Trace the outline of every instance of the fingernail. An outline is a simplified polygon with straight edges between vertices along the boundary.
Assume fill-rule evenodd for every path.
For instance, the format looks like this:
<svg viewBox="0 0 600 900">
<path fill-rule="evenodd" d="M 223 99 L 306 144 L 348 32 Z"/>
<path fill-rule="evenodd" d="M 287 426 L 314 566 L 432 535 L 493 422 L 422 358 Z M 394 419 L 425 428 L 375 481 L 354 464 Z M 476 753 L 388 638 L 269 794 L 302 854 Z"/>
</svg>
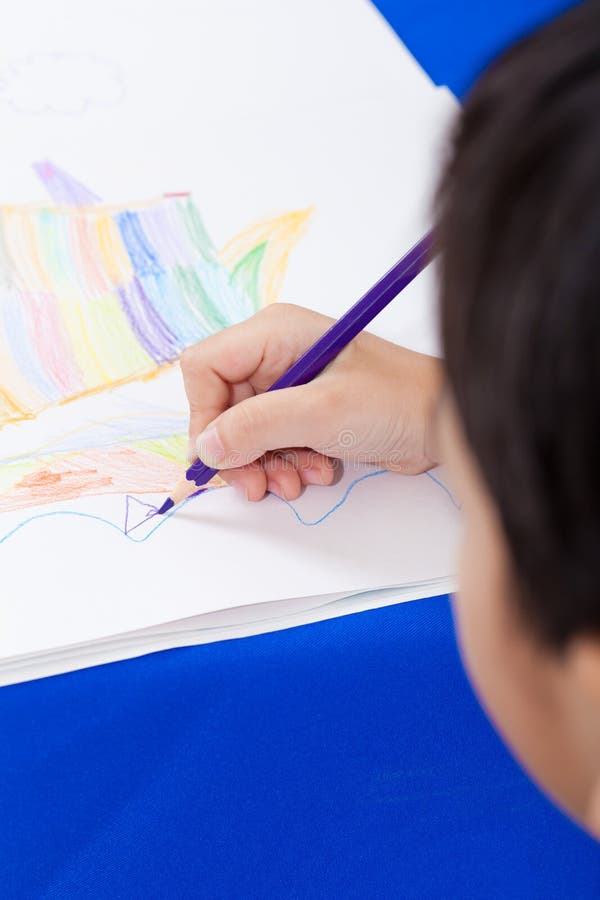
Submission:
<svg viewBox="0 0 600 900">
<path fill-rule="evenodd" d="M 223 461 L 225 456 L 225 452 L 219 438 L 215 427 L 210 427 L 200 434 L 196 442 L 196 448 L 198 456 L 205 464 L 213 468 L 218 468 Z"/>
</svg>

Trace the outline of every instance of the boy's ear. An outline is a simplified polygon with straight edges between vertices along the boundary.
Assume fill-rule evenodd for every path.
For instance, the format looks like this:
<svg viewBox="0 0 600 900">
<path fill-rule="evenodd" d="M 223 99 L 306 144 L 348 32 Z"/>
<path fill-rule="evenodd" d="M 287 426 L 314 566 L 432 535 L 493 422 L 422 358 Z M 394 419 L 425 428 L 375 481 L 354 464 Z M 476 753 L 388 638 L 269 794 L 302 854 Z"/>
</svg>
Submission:
<svg viewBox="0 0 600 900">
<path fill-rule="evenodd" d="M 577 696 L 577 701 L 583 715 L 575 717 L 583 726 L 587 734 L 583 735 L 584 744 L 596 757 L 600 743 L 600 634 L 579 636 L 570 641 L 567 656 L 567 662 L 572 678 L 572 686 Z M 587 805 L 586 824 L 594 834 L 600 835 L 600 766 L 590 759 L 591 767 L 598 772 L 593 788 L 589 796 Z"/>
</svg>

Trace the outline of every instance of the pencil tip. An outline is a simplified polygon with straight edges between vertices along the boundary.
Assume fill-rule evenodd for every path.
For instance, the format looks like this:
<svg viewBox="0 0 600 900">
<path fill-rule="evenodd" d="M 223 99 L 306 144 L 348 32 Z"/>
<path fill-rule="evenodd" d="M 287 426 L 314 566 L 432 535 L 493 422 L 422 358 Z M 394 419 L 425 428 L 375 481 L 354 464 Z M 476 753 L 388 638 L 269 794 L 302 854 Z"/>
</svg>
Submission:
<svg viewBox="0 0 600 900">
<path fill-rule="evenodd" d="M 175 504 L 173 500 L 169 497 L 157 511 L 157 515 L 163 515 L 167 512 L 174 507 Z"/>
</svg>

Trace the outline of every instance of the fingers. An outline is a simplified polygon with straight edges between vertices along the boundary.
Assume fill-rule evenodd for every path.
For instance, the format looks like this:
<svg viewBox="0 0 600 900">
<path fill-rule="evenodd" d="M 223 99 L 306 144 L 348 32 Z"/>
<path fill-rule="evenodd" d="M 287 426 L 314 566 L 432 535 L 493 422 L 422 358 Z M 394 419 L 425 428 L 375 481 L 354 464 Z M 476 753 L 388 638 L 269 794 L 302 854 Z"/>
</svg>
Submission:
<svg viewBox="0 0 600 900">
<path fill-rule="evenodd" d="M 229 470 L 221 476 L 227 483 L 234 487 L 248 500 L 253 501 L 257 501 L 263 498 L 267 490 L 267 478 L 264 469 L 258 462 L 242 468 Z"/>
<path fill-rule="evenodd" d="M 232 392 L 236 393 L 239 400 L 242 392 L 249 396 L 254 392 L 247 379 L 256 369 L 260 362 L 264 348 L 264 340 L 251 332 L 256 331 L 251 320 L 218 333 L 185 351 L 181 358 L 181 368 L 190 410 L 189 436 L 191 445 L 204 427 L 230 405 Z M 190 445 L 190 454 L 194 455 L 194 447 Z"/>
<path fill-rule="evenodd" d="M 288 304 L 274 304 L 247 320 L 212 336 L 183 352 L 181 362 L 184 384 L 190 407 L 190 439 L 194 440 L 205 427 L 228 407 L 268 388 L 330 324 L 329 319 L 311 311 Z"/>
<path fill-rule="evenodd" d="M 326 446 L 329 435 L 330 419 L 322 387 L 314 384 L 301 386 L 253 396 L 224 411 L 198 438 L 196 445 L 197 454 L 204 463 L 218 470 L 234 468 L 246 465 L 263 456 L 266 451 L 292 446 L 305 445 L 316 447 Z"/>
<path fill-rule="evenodd" d="M 253 501 L 260 500 L 268 491 L 288 500 L 296 500 L 305 485 L 328 485 L 332 483 L 336 470 L 336 461 L 306 448 L 301 448 L 277 453 L 269 453 L 260 459 L 244 467 L 224 471 L 221 476 L 247 499 Z"/>
<path fill-rule="evenodd" d="M 190 464 L 198 459 L 197 443 L 199 435 L 203 432 L 206 426 L 215 420 L 221 410 L 213 411 L 214 414 L 208 413 L 204 410 L 190 412 L 189 437 L 189 441 L 187 457 Z M 241 384 L 229 385 L 228 398 L 223 407 L 224 410 L 256 395 L 248 382 Z"/>
</svg>

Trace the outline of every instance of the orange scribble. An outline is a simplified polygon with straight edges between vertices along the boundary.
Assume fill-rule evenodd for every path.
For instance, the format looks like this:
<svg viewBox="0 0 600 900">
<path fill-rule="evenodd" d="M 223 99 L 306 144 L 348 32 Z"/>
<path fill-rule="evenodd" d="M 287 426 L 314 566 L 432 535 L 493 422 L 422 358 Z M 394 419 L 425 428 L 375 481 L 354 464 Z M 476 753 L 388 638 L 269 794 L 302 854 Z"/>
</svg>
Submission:
<svg viewBox="0 0 600 900">
<path fill-rule="evenodd" d="M 134 493 L 138 494 L 168 492 L 181 475 L 181 465 L 144 449 L 128 447 L 119 447 L 78 452 L 53 460 L 46 461 L 43 468 L 25 476 L 0 495 L 0 513 L 51 503 L 60 502 L 93 495 Z"/>
</svg>

